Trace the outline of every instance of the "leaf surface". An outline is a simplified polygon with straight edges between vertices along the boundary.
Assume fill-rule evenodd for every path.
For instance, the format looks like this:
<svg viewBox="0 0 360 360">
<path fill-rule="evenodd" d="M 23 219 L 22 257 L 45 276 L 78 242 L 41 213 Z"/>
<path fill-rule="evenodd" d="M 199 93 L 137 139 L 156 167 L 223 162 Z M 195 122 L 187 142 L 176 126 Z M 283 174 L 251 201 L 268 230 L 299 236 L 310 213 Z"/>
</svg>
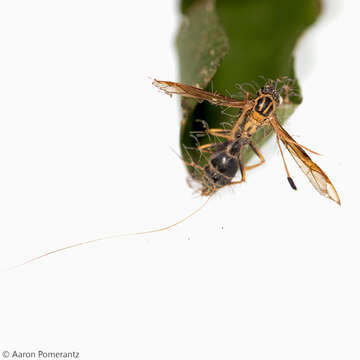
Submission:
<svg viewBox="0 0 360 360">
<path fill-rule="evenodd" d="M 244 95 L 235 85 L 240 84 L 253 93 L 265 83 L 266 79 L 275 79 L 286 76 L 295 80 L 294 87 L 299 96 L 291 98 L 291 104 L 286 104 L 278 109 L 278 116 L 281 124 L 294 112 L 301 99 L 299 86 L 295 78 L 293 52 L 299 37 L 317 18 L 320 13 L 320 0 L 218 0 L 183 0 L 181 4 L 183 19 L 177 38 L 181 83 L 196 86 L 225 95 L 240 98 Z M 199 103 L 190 99 L 182 99 L 183 112 L 180 143 L 191 149 L 184 152 L 184 146 L 181 146 L 184 158 L 192 157 L 196 162 L 199 156 L 196 150 L 197 140 L 191 135 L 204 129 L 203 123 L 196 120 L 205 120 L 211 128 L 223 127 L 225 122 L 230 126 L 236 119 L 236 111 L 225 110 L 228 115 L 223 114 L 223 108 L 217 107 L 206 102 Z M 259 147 L 268 140 L 272 133 L 269 129 L 262 129 L 253 138 Z M 250 151 L 245 151 L 243 155 L 246 162 L 252 155 Z M 210 140 L 206 137 L 197 139 L 201 143 L 206 143 Z"/>
</svg>

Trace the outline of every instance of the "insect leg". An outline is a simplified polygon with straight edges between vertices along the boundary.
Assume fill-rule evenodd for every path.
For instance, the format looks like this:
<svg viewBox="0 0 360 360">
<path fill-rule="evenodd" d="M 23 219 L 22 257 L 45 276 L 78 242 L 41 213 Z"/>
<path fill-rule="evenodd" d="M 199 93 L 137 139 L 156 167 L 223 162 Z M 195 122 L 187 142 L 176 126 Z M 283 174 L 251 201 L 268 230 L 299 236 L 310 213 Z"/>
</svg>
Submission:
<svg viewBox="0 0 360 360">
<path fill-rule="evenodd" d="M 219 137 L 224 138 L 230 140 L 231 138 L 231 130 L 223 129 L 208 129 L 207 132 L 208 134 Z"/>
<path fill-rule="evenodd" d="M 287 179 L 292 189 L 297 190 L 297 188 L 294 182 L 289 173 L 285 160 L 281 147 L 278 136 L 276 136 L 278 146 L 280 150 L 280 151 L 283 161 L 286 173 L 287 173 Z"/>
<path fill-rule="evenodd" d="M 239 159 L 241 158 L 238 158 L 238 162 L 240 171 L 242 175 L 242 177 L 240 181 L 232 181 L 228 184 L 223 186 L 230 186 L 239 184 L 245 182 L 246 178 L 245 174 L 245 170 L 241 160 Z"/>
<path fill-rule="evenodd" d="M 257 167 L 261 165 L 265 162 L 265 159 L 258 149 L 255 144 L 251 141 L 249 144 L 249 145 L 256 155 L 259 157 L 260 161 L 259 163 L 245 167 L 246 170 L 250 170 Z"/>
<path fill-rule="evenodd" d="M 239 181 L 233 181 L 230 183 L 224 186 L 230 186 L 240 184 L 244 182 L 245 181 L 241 180 Z"/>
<path fill-rule="evenodd" d="M 200 145 L 196 148 L 201 152 L 207 152 L 211 153 L 212 152 L 217 151 L 222 144 L 223 143 L 212 143 L 208 144 Z"/>
<path fill-rule="evenodd" d="M 246 178 L 246 170 L 240 158 L 240 156 L 238 159 L 239 167 L 242 177 L 241 181 L 239 182 L 245 182 Z M 238 182 L 233 182 L 236 183 Z"/>
</svg>

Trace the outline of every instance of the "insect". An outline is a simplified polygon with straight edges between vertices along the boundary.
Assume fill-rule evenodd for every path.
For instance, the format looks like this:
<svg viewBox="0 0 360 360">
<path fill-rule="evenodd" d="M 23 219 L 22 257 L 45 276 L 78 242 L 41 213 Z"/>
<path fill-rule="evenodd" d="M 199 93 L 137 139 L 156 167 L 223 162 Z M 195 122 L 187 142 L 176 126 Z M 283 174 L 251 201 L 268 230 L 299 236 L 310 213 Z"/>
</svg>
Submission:
<svg viewBox="0 0 360 360">
<path fill-rule="evenodd" d="M 281 88 L 277 89 L 277 82 L 269 82 L 257 92 L 257 96 L 251 98 L 248 94 L 245 100 L 239 100 L 210 92 L 191 86 L 169 81 L 162 81 L 154 79 L 153 84 L 169 95 L 175 94 L 200 100 L 205 100 L 216 105 L 239 109 L 239 114 L 237 120 L 231 129 L 208 129 L 206 133 L 222 138 L 222 142 L 199 145 L 198 151 L 209 154 L 206 165 L 202 166 L 192 161 L 185 161 L 186 164 L 194 169 L 196 179 L 201 183 L 201 194 L 208 197 L 203 205 L 182 219 L 170 225 L 147 231 L 107 236 L 71 245 L 48 252 L 28 260 L 16 266 L 21 266 L 55 253 L 96 242 L 124 237 L 150 234 L 165 231 L 178 225 L 190 218 L 204 208 L 214 193 L 223 187 L 241 183 L 246 179 L 246 171 L 262 165 L 265 160 L 253 141 L 253 135 L 262 127 L 269 125 L 274 129 L 278 145 L 283 159 L 288 181 L 291 187 L 296 190 L 295 184 L 289 174 L 281 148 L 280 139 L 301 169 L 318 192 L 334 201 L 340 205 L 340 199 L 334 187 L 325 173 L 310 158 L 304 150 L 312 151 L 294 140 L 279 123 L 276 117 L 276 111 L 281 101 Z M 260 159 L 259 163 L 249 166 L 244 166 L 241 156 L 245 146 L 249 146 Z M 232 181 L 239 170 L 241 174 L 241 181 Z"/>
<path fill-rule="evenodd" d="M 318 165 L 314 163 L 304 150 L 313 151 L 296 142 L 279 123 L 276 116 L 276 111 L 282 100 L 281 95 L 282 88 L 277 88 L 278 81 L 269 81 L 263 87 L 259 89 L 256 96 L 252 98 L 247 94 L 247 99 L 241 100 L 217 94 L 195 87 L 179 83 L 154 79 L 153 84 L 168 95 L 177 94 L 182 96 L 196 99 L 201 101 L 205 100 L 216 105 L 239 109 L 239 114 L 237 120 L 231 129 L 207 129 L 207 133 L 221 138 L 222 142 L 199 145 L 198 150 L 209 155 L 206 165 L 202 166 L 192 161 L 194 160 L 184 162 L 194 170 L 194 177 L 201 183 L 201 194 L 205 196 L 214 194 L 218 190 L 226 186 L 242 183 L 246 178 L 246 171 L 259 166 L 266 161 L 253 140 L 253 135 L 262 127 L 269 125 L 274 129 L 277 141 L 282 157 L 290 186 L 296 191 L 295 184 L 288 171 L 279 140 L 281 141 L 314 187 L 320 194 L 329 198 L 340 205 L 340 199 L 333 185 L 327 176 Z M 244 166 L 241 156 L 245 146 L 249 146 L 260 160 L 256 165 Z M 232 181 L 239 170 L 241 174 L 241 181 Z"/>
</svg>

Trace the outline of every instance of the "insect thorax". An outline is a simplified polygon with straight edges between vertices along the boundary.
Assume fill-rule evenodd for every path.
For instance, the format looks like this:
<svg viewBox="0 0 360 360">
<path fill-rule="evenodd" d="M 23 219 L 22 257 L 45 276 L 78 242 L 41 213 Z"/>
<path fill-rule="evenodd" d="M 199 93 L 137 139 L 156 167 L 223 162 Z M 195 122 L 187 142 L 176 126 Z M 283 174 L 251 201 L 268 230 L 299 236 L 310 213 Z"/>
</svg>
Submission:
<svg viewBox="0 0 360 360">
<path fill-rule="evenodd" d="M 267 95 L 262 95 L 256 98 L 255 102 L 254 111 L 254 112 L 259 114 L 260 115 L 265 118 L 269 117 L 274 111 L 275 109 L 275 101 L 271 95 Z"/>
</svg>

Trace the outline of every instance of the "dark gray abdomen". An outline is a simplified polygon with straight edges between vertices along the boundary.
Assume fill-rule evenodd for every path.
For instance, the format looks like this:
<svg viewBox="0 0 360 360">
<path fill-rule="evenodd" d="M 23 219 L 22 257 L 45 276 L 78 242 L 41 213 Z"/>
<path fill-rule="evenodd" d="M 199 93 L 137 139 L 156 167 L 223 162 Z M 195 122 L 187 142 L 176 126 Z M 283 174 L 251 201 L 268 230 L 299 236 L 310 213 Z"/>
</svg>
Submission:
<svg viewBox="0 0 360 360">
<path fill-rule="evenodd" d="M 209 162 L 210 164 L 205 166 L 205 182 L 207 186 L 218 188 L 228 184 L 232 181 L 232 179 L 236 174 L 239 168 L 238 160 L 224 151 L 225 152 L 219 152 L 212 155 Z"/>
</svg>

